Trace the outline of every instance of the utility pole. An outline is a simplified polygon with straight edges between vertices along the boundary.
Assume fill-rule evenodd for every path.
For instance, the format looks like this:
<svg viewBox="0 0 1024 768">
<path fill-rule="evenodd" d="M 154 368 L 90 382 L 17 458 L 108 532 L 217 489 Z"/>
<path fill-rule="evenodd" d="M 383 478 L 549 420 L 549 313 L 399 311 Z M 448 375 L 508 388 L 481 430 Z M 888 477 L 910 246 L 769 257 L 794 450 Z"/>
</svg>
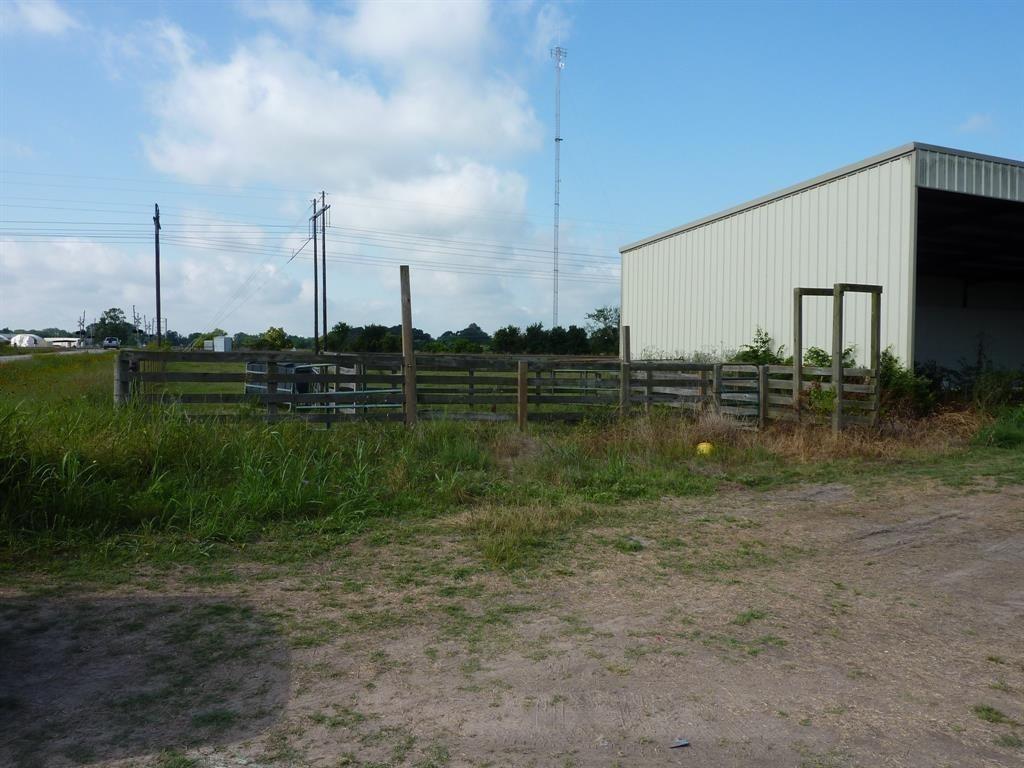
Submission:
<svg viewBox="0 0 1024 768">
<path fill-rule="evenodd" d="M 556 76 L 555 121 L 555 168 L 554 201 L 553 242 L 553 318 L 552 327 L 558 326 L 559 257 L 559 225 L 560 203 L 560 145 L 562 141 L 560 129 L 560 93 L 561 73 L 564 68 L 568 50 L 558 46 L 550 50 L 551 57 L 555 62 Z"/>
<path fill-rule="evenodd" d="M 162 342 L 161 333 L 161 300 L 160 277 L 160 242 L 159 235 L 161 227 L 160 222 L 160 213 L 158 204 L 154 204 L 155 212 L 153 219 L 154 224 L 155 250 L 155 279 L 156 301 L 156 335 L 157 347 L 159 348 Z"/>
<path fill-rule="evenodd" d="M 328 331 L 327 304 L 327 285 L 326 262 L 326 232 L 327 222 L 326 213 L 329 207 L 325 201 L 325 193 L 322 189 L 321 196 L 321 207 L 319 215 L 321 219 L 321 239 L 322 293 L 322 337 L 326 344 L 326 339 Z"/>
<path fill-rule="evenodd" d="M 313 214 L 311 218 L 312 225 L 313 255 L 313 271 L 314 283 L 313 288 L 314 324 L 313 328 L 314 332 L 314 354 L 320 354 L 319 325 L 319 312 L 318 303 L 319 299 L 318 276 L 317 212 L 317 200 L 315 196 L 312 201 L 313 209 Z"/>
</svg>

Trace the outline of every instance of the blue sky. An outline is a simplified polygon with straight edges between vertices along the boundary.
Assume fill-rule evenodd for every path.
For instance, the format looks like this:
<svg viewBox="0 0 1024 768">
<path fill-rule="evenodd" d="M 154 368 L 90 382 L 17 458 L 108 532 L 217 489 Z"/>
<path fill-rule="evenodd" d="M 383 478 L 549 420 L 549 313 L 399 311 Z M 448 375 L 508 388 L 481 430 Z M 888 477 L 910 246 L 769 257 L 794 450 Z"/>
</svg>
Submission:
<svg viewBox="0 0 1024 768">
<path fill-rule="evenodd" d="M 563 80 L 562 249 L 561 323 L 580 322 L 588 309 L 617 301 L 617 246 L 912 140 L 1024 158 L 1024 6 L 1019 3 L 760 3 L 258 3 L 80 3 L 33 0 L 3 4 L 0 22 L 0 326 L 72 325 L 83 311 L 91 318 L 113 304 L 152 315 L 151 205 L 158 201 L 164 214 L 164 306 L 171 328 L 257 330 L 272 324 L 309 334 L 312 270 L 307 248 L 289 262 L 306 237 L 309 197 L 326 188 L 332 207 L 328 265 L 331 321 L 397 323 L 397 262 L 412 263 L 415 323 L 434 333 L 476 321 L 485 327 L 551 320 L 549 262 L 553 176 L 553 69 L 547 51 L 556 41 L 570 50 Z"/>
</svg>

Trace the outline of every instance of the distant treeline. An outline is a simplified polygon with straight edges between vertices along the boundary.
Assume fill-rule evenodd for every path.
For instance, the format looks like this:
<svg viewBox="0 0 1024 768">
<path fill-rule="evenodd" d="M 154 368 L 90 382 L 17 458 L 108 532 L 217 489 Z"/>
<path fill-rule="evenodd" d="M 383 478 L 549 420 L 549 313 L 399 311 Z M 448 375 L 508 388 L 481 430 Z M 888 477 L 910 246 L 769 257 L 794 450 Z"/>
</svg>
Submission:
<svg viewBox="0 0 1024 768">
<path fill-rule="evenodd" d="M 618 355 L 619 313 L 618 307 L 601 307 L 586 315 L 587 322 L 584 327 L 575 325 L 545 329 L 541 323 L 530 324 L 525 329 L 510 325 L 498 329 L 491 335 L 474 322 L 459 331 L 448 330 L 436 338 L 421 329 L 413 328 L 413 341 L 415 349 L 426 352 L 479 353 L 485 352 L 510 353 L 585 355 Z M 332 352 L 401 352 L 401 327 L 375 324 L 353 327 L 343 321 L 334 325 L 323 341 L 323 348 Z M 290 335 L 282 327 L 272 327 L 260 334 L 237 333 L 232 337 L 236 348 L 262 349 L 313 349 L 313 338 Z M 192 334 L 185 342 L 200 344 L 204 339 L 226 334 L 222 329 L 215 329 L 207 334 Z"/>
<path fill-rule="evenodd" d="M 619 350 L 619 308 L 602 306 L 587 314 L 585 325 L 556 326 L 547 330 L 540 322 L 521 328 L 510 324 L 487 334 L 476 322 L 458 331 L 448 330 L 436 337 L 420 329 L 413 328 L 413 342 L 416 349 L 424 352 L 475 353 L 490 352 L 516 354 L 617 355 Z M 401 352 L 401 327 L 375 324 L 355 326 L 340 322 L 335 324 L 322 341 L 323 348 L 332 352 Z M 282 327 L 271 327 L 259 334 L 239 332 L 232 335 L 234 347 L 242 349 L 314 349 L 313 337 L 289 334 Z M 122 310 L 112 307 L 86 328 L 86 334 L 97 340 L 110 336 L 118 337 L 124 344 L 143 344 L 152 339 L 129 321 Z M 222 329 L 216 328 L 208 332 L 185 335 L 169 329 L 164 335 L 164 344 L 173 347 L 201 346 L 204 340 L 229 334 Z M 49 328 L 28 331 L 45 337 L 78 335 L 61 329 Z"/>
</svg>

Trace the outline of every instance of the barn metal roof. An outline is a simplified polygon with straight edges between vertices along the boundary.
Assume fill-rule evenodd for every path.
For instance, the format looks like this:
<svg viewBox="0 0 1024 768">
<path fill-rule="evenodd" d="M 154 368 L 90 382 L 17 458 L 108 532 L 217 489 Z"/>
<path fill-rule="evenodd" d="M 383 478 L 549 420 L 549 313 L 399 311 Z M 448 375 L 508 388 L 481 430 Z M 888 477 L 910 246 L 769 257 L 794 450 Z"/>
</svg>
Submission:
<svg viewBox="0 0 1024 768">
<path fill-rule="evenodd" d="M 1017 168 L 1024 170 L 1024 161 L 1021 161 L 919 142 L 912 142 L 871 157 L 730 208 L 620 247 L 619 252 L 623 253 L 727 217 L 752 209 L 770 202 L 826 183 L 869 167 L 881 164 L 912 153 L 918 150 L 949 156 L 977 160 Z M 939 188 L 948 188 L 943 185 L 927 183 L 927 179 L 918 178 L 918 185 Z M 1024 186 L 1020 186 L 1009 199 L 1024 199 Z M 949 191 L 971 191 L 949 186 Z M 1024 179 L 1024 171 L 1018 176 Z M 927 176 L 927 169 L 922 173 Z"/>
</svg>

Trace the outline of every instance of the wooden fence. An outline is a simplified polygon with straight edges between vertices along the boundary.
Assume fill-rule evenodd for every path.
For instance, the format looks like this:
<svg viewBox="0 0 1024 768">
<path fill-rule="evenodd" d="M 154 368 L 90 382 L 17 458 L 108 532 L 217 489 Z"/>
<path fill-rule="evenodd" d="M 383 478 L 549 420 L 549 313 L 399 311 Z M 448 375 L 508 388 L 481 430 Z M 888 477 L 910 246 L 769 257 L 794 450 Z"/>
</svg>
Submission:
<svg viewBox="0 0 1024 768">
<path fill-rule="evenodd" d="M 272 420 L 293 419 L 327 423 L 352 420 L 406 421 L 438 419 L 497 421 L 566 421 L 628 415 L 630 411 L 666 408 L 716 412 L 763 426 L 769 420 L 827 420 L 834 410 L 833 368 L 803 367 L 795 397 L 793 366 L 704 363 L 586 357 L 418 354 L 410 366 L 401 354 L 315 354 L 296 352 L 166 352 L 126 350 L 119 353 L 115 366 L 114 397 L 117 404 L 136 401 L 177 405 L 193 416 L 222 417 L 246 414 Z M 840 385 L 844 423 L 875 423 L 878 411 L 877 379 L 869 369 L 846 368 Z M 407 407 L 407 393 L 415 393 L 415 403 Z"/>
</svg>

